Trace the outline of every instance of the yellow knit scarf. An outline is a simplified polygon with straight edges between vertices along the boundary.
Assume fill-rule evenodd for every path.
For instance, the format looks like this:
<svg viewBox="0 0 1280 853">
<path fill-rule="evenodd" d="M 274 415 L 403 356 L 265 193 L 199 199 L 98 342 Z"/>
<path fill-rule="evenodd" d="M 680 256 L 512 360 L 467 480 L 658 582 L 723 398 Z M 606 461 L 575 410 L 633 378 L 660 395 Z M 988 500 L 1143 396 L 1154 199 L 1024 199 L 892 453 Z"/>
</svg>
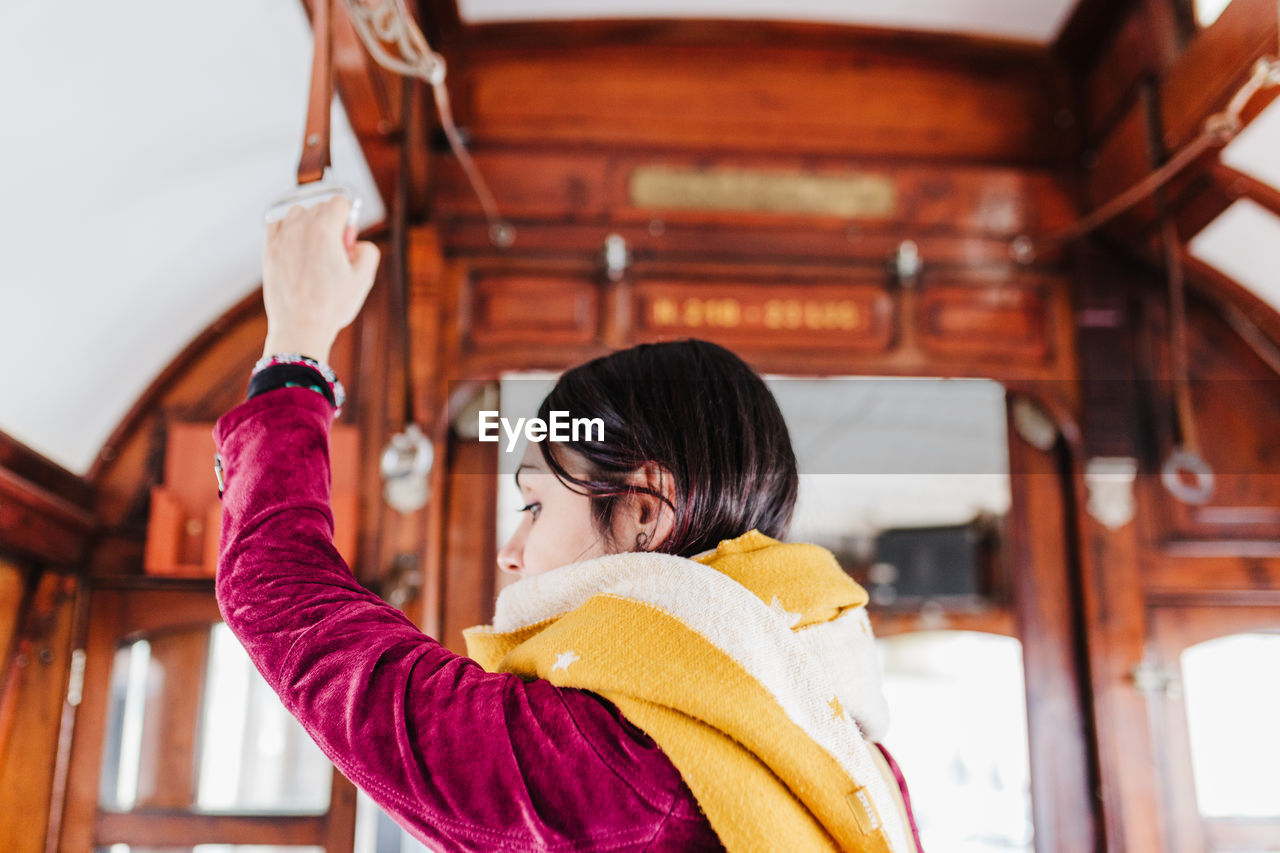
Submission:
<svg viewBox="0 0 1280 853">
<path fill-rule="evenodd" d="M 499 595 L 494 624 L 464 631 L 470 655 L 488 670 L 546 679 L 559 686 L 589 690 L 613 702 L 627 719 L 654 739 L 677 768 L 729 852 L 838 850 L 911 853 L 914 849 L 895 785 L 877 750 L 864 737 L 877 738 L 887 723 L 863 590 L 845 574 L 829 551 L 811 544 L 784 544 L 753 530 L 693 559 L 650 553 L 617 554 L 578 563 L 518 581 Z"/>
</svg>

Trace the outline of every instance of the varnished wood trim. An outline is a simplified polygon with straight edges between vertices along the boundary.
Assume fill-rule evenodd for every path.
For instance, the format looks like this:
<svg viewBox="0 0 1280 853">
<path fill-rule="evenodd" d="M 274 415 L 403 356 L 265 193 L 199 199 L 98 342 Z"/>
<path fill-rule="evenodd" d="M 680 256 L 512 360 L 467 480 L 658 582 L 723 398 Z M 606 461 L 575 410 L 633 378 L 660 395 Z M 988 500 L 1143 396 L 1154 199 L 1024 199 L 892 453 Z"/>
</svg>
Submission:
<svg viewBox="0 0 1280 853">
<path fill-rule="evenodd" d="M 1052 46 L 1052 53 L 1078 74 L 1095 62 L 1108 45 L 1110 36 L 1120 21 L 1138 4 L 1139 0 L 1081 0 L 1071 14 Z"/>
<path fill-rule="evenodd" d="M 991 67 L 1006 62 L 1028 62 L 1047 67 L 1053 63 L 1049 50 L 1038 43 L 1012 38 L 851 25 L 767 20 L 681 19 L 552 20 L 464 24 L 461 47 L 467 51 L 518 50 L 534 47 L 562 51 L 576 48 L 643 44 L 669 46 L 855 50 L 873 50 L 896 55 L 912 54 Z"/>
<path fill-rule="evenodd" d="M 47 493 L 56 496 L 77 506 L 88 507 L 92 500 L 93 488 L 85 479 L 68 470 L 0 430 L 0 470 L 6 470 L 38 487 Z"/>
<path fill-rule="evenodd" d="M 123 843 L 140 846 L 186 847 L 196 840 L 203 843 L 282 845 L 325 845 L 326 816 L 266 815 L 248 813 L 200 814 L 174 810 L 148 809 L 122 813 L 98 812 L 94 821 L 94 844 L 101 846 Z"/>
</svg>

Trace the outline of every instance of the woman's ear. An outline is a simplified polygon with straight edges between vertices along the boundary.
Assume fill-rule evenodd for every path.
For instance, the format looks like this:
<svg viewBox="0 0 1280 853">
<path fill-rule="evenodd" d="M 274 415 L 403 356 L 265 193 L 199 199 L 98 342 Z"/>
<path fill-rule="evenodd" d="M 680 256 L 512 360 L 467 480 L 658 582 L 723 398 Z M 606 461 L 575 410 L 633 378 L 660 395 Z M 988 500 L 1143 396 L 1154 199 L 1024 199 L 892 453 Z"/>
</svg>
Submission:
<svg viewBox="0 0 1280 853">
<path fill-rule="evenodd" d="M 634 543 L 636 550 L 649 550 L 666 540 L 674 528 L 674 516 L 675 486 L 673 474 L 659 463 L 650 461 L 628 475 L 627 484 L 653 491 L 665 497 L 665 501 L 647 493 L 634 494 L 628 503 L 625 515 L 626 525 L 621 542 Z"/>
</svg>

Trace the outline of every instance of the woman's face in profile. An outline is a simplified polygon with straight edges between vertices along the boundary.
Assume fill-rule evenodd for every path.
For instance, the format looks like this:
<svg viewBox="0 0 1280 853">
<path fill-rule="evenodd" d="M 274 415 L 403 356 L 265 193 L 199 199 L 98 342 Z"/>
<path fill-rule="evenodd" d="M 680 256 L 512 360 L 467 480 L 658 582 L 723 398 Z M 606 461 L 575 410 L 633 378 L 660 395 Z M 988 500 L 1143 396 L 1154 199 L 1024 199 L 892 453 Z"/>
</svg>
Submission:
<svg viewBox="0 0 1280 853">
<path fill-rule="evenodd" d="M 516 475 L 524 504 L 520 526 L 497 554 L 500 569 L 528 577 L 566 565 L 610 553 L 603 538 L 591 522 L 589 497 L 572 490 L 551 472 L 536 443 L 529 442 Z M 580 458 L 571 451 L 557 450 L 557 458 L 574 477 L 584 477 L 585 471 Z"/>
</svg>

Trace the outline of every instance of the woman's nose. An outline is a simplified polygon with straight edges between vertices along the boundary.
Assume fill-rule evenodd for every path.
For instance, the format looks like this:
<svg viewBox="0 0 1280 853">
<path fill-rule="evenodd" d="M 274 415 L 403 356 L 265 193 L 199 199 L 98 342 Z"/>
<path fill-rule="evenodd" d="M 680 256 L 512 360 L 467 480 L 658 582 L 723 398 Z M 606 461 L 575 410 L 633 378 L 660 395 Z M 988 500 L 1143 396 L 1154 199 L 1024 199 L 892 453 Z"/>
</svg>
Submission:
<svg viewBox="0 0 1280 853">
<path fill-rule="evenodd" d="M 498 552 L 497 558 L 498 568 L 502 571 L 513 573 L 519 573 L 522 569 L 522 542 L 523 538 L 520 531 L 517 531 Z"/>
</svg>

